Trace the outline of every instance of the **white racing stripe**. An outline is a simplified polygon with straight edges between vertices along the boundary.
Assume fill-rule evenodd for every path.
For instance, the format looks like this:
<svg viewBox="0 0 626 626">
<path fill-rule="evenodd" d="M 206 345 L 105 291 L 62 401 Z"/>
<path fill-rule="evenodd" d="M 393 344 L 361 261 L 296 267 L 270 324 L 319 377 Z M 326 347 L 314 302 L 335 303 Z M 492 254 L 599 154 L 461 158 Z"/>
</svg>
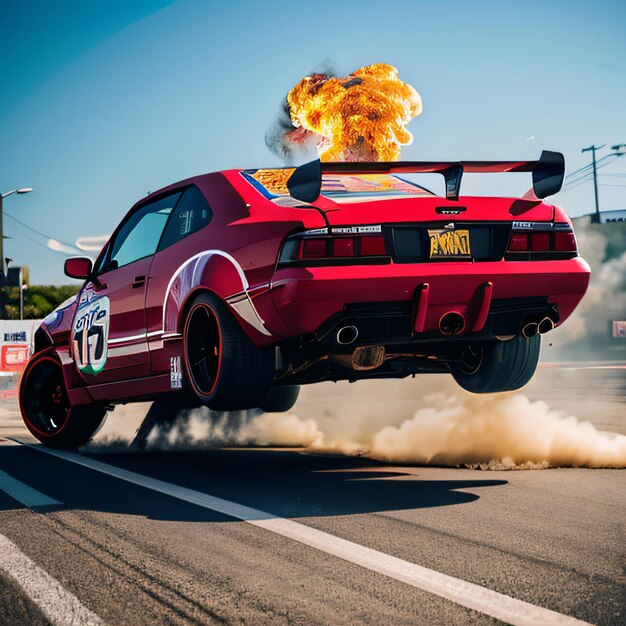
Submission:
<svg viewBox="0 0 626 626">
<path fill-rule="evenodd" d="M 586 623 L 571 617 L 527 603 L 477 585 L 380 552 L 291 520 L 227 500 L 110 465 L 79 454 L 51 449 L 24 443 L 34 449 L 147 489 L 235 518 L 311 547 L 446 599 L 465 607 L 517 626 L 579 626 Z"/>
<path fill-rule="evenodd" d="M 64 589 L 60 583 L 39 567 L 12 542 L 4 536 L 0 534 L 0 570 L 13 579 L 49 621 L 52 624 L 59 626 L 99 626 L 103 624 L 100 618 L 80 603 L 76 596 Z"/>
<path fill-rule="evenodd" d="M 36 507 L 61 505 L 62 503 L 38 491 L 14 478 L 0 469 L 0 490 L 4 492 L 17 501 L 30 508 Z"/>
</svg>

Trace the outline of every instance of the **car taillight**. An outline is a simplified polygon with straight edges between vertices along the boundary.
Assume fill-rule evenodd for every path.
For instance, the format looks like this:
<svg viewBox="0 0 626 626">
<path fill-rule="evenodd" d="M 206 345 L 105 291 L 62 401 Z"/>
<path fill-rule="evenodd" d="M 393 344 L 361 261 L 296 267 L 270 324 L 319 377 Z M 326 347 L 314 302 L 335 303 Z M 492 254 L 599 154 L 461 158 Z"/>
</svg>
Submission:
<svg viewBox="0 0 626 626">
<path fill-rule="evenodd" d="M 364 236 L 360 237 L 324 237 L 302 238 L 299 253 L 299 259 L 313 259 L 336 258 L 359 257 L 388 256 L 383 236 Z"/>
<path fill-rule="evenodd" d="M 391 262 L 386 246 L 385 239 L 381 232 L 381 226 L 357 226 L 355 227 L 339 227 L 330 229 L 319 229 L 315 231 L 306 231 L 292 235 L 284 242 L 279 259 L 279 264 L 302 263 L 324 264 L 347 263 L 380 263 Z"/>
<path fill-rule="evenodd" d="M 529 250 L 529 235 L 526 233 L 512 233 L 509 245 L 509 251 L 525 251 Z"/>
<path fill-rule="evenodd" d="M 303 239 L 300 252 L 300 258 L 322 258 L 326 256 L 327 240 L 319 238 Z"/>
<path fill-rule="evenodd" d="M 522 232 L 513 230 L 510 237 L 508 248 L 509 253 L 549 253 L 573 253 L 577 252 L 577 246 L 575 236 L 573 232 L 567 224 L 555 224 L 553 230 L 541 230 L 529 232 Z"/>
<path fill-rule="evenodd" d="M 577 251 L 577 245 L 574 233 L 572 232 L 556 232 L 554 235 L 554 249 L 557 251 Z"/>
</svg>

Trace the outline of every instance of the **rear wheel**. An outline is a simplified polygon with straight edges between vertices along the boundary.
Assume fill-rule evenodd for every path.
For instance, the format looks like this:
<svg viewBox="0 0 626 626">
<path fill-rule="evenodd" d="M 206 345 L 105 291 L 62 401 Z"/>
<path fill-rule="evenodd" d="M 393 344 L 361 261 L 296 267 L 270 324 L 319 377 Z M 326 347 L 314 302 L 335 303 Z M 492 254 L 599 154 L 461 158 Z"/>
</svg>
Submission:
<svg viewBox="0 0 626 626">
<path fill-rule="evenodd" d="M 225 304 L 213 294 L 203 293 L 195 298 L 186 317 L 183 334 L 184 338 L 184 359 L 187 376 L 193 391 L 200 401 L 215 410 L 242 410 L 260 407 L 268 397 L 272 389 L 273 365 L 273 354 L 271 350 L 256 348 L 241 328 Z"/>
<path fill-rule="evenodd" d="M 294 386 L 277 386 L 273 388 L 269 396 L 261 406 L 260 408 L 266 412 L 284 412 L 290 410 L 295 404 L 298 398 L 300 392 L 300 388 L 299 384 Z"/>
<path fill-rule="evenodd" d="M 26 367 L 20 383 L 19 400 L 22 417 L 27 428 L 38 440 L 50 447 L 66 449 L 74 449 L 88 442 L 100 427 L 106 415 L 106 411 L 103 407 L 96 405 L 71 406 L 69 400 L 60 363 L 49 350 L 33 358 Z"/>
<path fill-rule="evenodd" d="M 463 388 L 474 393 L 482 393 L 511 391 L 521 388 L 532 378 L 537 366 L 540 349 L 540 335 L 531 338 L 517 337 L 507 341 L 496 341 L 485 343 L 468 344 L 463 352 L 459 361 L 450 364 L 450 370 L 457 383 Z"/>
</svg>

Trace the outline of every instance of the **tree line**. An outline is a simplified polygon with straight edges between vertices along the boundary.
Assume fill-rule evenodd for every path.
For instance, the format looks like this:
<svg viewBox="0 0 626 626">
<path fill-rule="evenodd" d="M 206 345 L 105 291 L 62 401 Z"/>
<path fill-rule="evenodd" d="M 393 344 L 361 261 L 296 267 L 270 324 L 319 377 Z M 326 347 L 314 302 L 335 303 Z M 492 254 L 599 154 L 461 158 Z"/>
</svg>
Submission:
<svg viewBox="0 0 626 626">
<path fill-rule="evenodd" d="M 50 285 L 29 285 L 24 292 L 24 319 L 42 319 L 70 297 L 77 293 L 81 286 L 67 285 L 58 286 Z M 0 290 L 0 319 L 20 319 L 19 287 L 7 287 Z"/>
</svg>

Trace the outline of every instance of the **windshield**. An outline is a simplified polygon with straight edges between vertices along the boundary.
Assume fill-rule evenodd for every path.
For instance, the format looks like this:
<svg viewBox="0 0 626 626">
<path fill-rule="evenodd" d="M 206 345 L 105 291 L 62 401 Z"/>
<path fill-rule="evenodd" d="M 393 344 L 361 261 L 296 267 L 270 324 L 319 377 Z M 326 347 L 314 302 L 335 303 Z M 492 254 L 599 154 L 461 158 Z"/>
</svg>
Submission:
<svg viewBox="0 0 626 626">
<path fill-rule="evenodd" d="M 322 178 L 322 195 L 338 203 L 342 203 L 403 198 L 411 198 L 436 195 L 424 187 L 393 174 L 379 174 L 324 174 Z M 277 200 L 289 195 L 286 183 L 294 170 L 290 168 L 282 169 L 263 169 L 242 171 L 242 174 L 261 194 L 270 199 Z"/>
</svg>

